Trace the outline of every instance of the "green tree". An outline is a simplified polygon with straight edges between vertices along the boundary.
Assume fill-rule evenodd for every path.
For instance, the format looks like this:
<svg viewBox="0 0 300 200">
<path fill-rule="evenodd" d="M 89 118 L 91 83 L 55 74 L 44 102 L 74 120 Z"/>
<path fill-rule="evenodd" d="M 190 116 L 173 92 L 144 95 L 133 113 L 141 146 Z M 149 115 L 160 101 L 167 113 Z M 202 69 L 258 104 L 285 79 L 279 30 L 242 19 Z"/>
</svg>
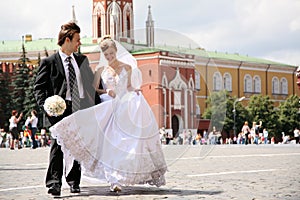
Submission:
<svg viewBox="0 0 300 200">
<path fill-rule="evenodd" d="M 299 97 L 295 95 L 292 95 L 289 97 L 283 102 L 279 105 L 279 112 L 278 110 L 279 117 L 278 121 L 279 121 L 278 129 L 279 131 L 278 135 L 281 136 L 281 132 L 285 132 L 284 133 L 293 137 L 293 131 L 297 126 L 299 129 L 300 125 L 300 115 L 299 110 L 300 108 Z"/>
<path fill-rule="evenodd" d="M 227 135 L 226 137 L 230 137 L 230 134 L 233 130 L 234 125 L 233 104 L 234 99 L 229 97 L 227 93 L 226 106 L 227 109 L 226 114 L 226 118 L 225 116 L 223 130 L 224 131 L 228 134 Z"/>
<path fill-rule="evenodd" d="M 293 131 L 296 127 L 300 128 L 300 106 L 299 97 L 295 95 L 288 98 L 282 103 L 281 103 L 279 107 L 275 107 L 269 96 L 258 95 L 254 95 L 250 97 L 247 106 L 242 106 L 247 103 L 236 102 L 235 108 L 236 116 L 236 133 L 239 133 L 245 121 L 248 121 L 251 129 L 252 122 L 257 122 L 262 121 L 262 128 L 266 128 L 269 132 L 270 137 L 275 137 L 276 141 L 280 141 L 282 137 L 281 132 L 284 132 L 292 137 Z M 211 120 L 210 129 L 214 126 L 219 130 L 227 133 L 227 137 L 232 137 L 233 135 L 234 120 L 233 105 L 237 98 L 235 97 L 230 97 L 228 93 L 224 91 L 216 92 L 210 94 L 207 100 L 208 107 L 204 113 L 202 117 Z"/>
<path fill-rule="evenodd" d="M 211 120 L 210 124 L 210 128 L 211 130 L 214 125 L 217 128 L 215 129 L 222 131 L 225 124 L 225 121 L 227 109 L 227 100 L 229 96 L 227 92 L 225 90 L 221 90 L 223 91 L 215 92 L 211 93 L 207 100 L 208 107 L 203 114 L 203 117 Z"/>
<path fill-rule="evenodd" d="M 27 116 L 29 116 L 31 111 L 34 110 L 35 110 L 39 113 L 40 110 L 36 102 L 34 94 L 34 84 L 36 77 L 38 69 L 37 66 L 30 71 L 28 82 L 28 87 L 25 92 L 24 107 L 24 114 Z"/>
<path fill-rule="evenodd" d="M 26 103 L 26 90 L 28 89 L 29 77 L 29 68 L 27 67 L 27 63 L 30 60 L 26 57 L 26 53 L 25 48 L 23 43 L 22 47 L 22 51 L 21 56 L 16 67 L 14 69 L 12 77 L 11 86 L 13 89 L 11 97 L 12 97 L 11 101 L 13 104 L 13 109 L 19 110 L 17 111 L 19 112 L 23 112 L 25 108 L 25 105 L 24 100 Z"/>
<path fill-rule="evenodd" d="M 274 103 L 271 101 L 269 96 L 258 95 L 255 95 L 251 96 L 247 107 L 249 115 L 248 121 L 250 124 L 250 129 L 251 127 L 251 123 L 253 122 L 257 122 L 257 125 L 261 120 L 262 122 L 262 128 L 267 128 L 271 136 L 275 134 L 276 134 L 276 124 L 278 117 L 276 114 L 276 109 L 275 111 Z"/>
<path fill-rule="evenodd" d="M 203 114 L 203 117 L 207 119 L 211 119 L 211 126 L 214 126 L 219 130 L 226 133 L 226 137 L 232 137 L 234 136 L 233 131 L 234 133 L 234 102 L 237 98 L 236 97 L 232 98 L 226 91 L 220 91 L 218 92 L 212 93 L 208 99 L 207 102 L 209 106 Z M 235 106 L 236 119 L 235 122 L 236 127 L 236 131 L 237 135 L 240 131 L 243 125 L 245 120 L 247 120 L 248 113 L 247 109 L 243 106 L 241 102 L 237 102 Z"/>
<path fill-rule="evenodd" d="M 224 128 L 225 131 L 229 133 L 232 130 L 234 133 L 234 124 L 236 129 L 236 136 L 237 136 L 239 132 L 240 132 L 245 121 L 247 121 L 248 115 L 248 111 L 245 106 L 244 107 L 241 101 L 237 101 L 239 99 L 236 97 L 232 98 L 228 98 L 227 105 L 227 110 Z M 235 124 L 234 123 L 234 103 L 236 100 L 235 107 Z M 233 134 L 229 136 L 232 137 L 235 135 Z"/>
<path fill-rule="evenodd" d="M 11 103 L 10 98 L 11 100 L 9 88 L 10 82 L 10 77 L 8 72 L 3 72 L 2 67 L 0 67 L 0 83 L 1 87 L 0 94 L 0 128 L 4 128 L 6 132 L 7 131 L 8 131 L 9 122 L 8 121 L 11 115 Z"/>
</svg>

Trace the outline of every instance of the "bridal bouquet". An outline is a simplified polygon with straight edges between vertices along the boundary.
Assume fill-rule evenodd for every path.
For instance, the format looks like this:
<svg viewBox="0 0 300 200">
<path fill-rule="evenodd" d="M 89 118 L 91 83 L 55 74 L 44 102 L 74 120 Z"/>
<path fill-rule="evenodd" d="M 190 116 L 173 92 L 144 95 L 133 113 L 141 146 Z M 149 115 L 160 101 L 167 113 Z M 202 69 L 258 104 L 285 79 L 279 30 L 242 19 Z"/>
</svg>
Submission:
<svg viewBox="0 0 300 200">
<path fill-rule="evenodd" d="M 64 100 L 64 99 L 57 95 L 53 95 L 55 96 L 48 97 L 45 101 L 44 105 L 44 109 L 49 115 L 54 116 L 59 116 L 63 114 L 66 108 L 66 104 Z"/>
</svg>

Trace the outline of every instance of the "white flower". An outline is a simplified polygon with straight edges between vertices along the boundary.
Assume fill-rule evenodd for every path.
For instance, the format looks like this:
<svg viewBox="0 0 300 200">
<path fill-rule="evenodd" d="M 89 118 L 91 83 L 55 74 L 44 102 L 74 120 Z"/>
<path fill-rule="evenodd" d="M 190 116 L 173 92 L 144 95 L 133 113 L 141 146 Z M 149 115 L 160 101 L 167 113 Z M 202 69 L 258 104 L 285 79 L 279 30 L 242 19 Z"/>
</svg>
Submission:
<svg viewBox="0 0 300 200">
<path fill-rule="evenodd" d="M 48 97 L 45 101 L 44 105 L 44 109 L 49 115 L 54 116 L 59 116 L 63 114 L 66 108 L 66 104 L 64 100 L 64 99 L 57 95 L 53 95 L 55 96 Z"/>
</svg>

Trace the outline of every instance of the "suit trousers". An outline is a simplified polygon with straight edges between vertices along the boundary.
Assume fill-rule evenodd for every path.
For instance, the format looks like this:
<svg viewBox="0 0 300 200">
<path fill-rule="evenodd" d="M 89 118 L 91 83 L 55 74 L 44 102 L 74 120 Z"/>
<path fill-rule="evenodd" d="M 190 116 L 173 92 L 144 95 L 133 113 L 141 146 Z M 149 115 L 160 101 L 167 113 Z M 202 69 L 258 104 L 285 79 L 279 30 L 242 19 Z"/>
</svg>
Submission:
<svg viewBox="0 0 300 200">
<path fill-rule="evenodd" d="M 62 178 L 64 169 L 63 162 L 63 153 L 61 150 L 61 146 L 57 144 L 57 143 L 56 139 L 52 138 L 51 141 L 51 146 L 48 169 L 46 177 L 46 187 L 50 187 L 54 184 L 62 185 Z M 81 174 L 81 168 L 79 162 L 75 161 L 74 160 L 73 166 L 70 172 L 66 177 L 66 181 L 70 186 L 73 185 L 78 185 L 80 184 Z M 72 105 L 67 103 L 67 107 L 63 117 L 65 117 L 71 114 L 72 112 Z M 62 117 L 49 117 L 49 120 L 52 126 L 53 125 L 62 119 Z"/>
</svg>

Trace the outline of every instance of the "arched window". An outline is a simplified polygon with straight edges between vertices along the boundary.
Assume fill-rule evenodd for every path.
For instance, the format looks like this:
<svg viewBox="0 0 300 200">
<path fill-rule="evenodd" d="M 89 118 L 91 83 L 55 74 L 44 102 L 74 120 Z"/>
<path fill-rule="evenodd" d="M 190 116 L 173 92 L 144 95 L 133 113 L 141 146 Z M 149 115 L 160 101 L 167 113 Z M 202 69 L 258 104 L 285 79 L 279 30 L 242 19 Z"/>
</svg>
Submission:
<svg viewBox="0 0 300 200">
<path fill-rule="evenodd" d="M 123 13 L 124 25 L 123 23 L 124 28 L 123 37 L 132 38 L 133 38 L 133 31 L 132 33 L 133 25 L 133 11 L 130 3 L 126 3 L 124 7 Z"/>
<path fill-rule="evenodd" d="M 109 15 L 107 15 L 107 16 L 109 20 L 109 34 L 114 37 L 113 38 L 118 40 L 119 35 L 118 34 L 122 32 L 122 20 L 121 9 L 119 5 L 116 1 L 114 1 L 109 5 L 108 10 Z"/>
<path fill-rule="evenodd" d="M 101 29 L 102 31 L 101 17 L 98 17 L 97 24 L 97 33 L 98 33 L 97 37 L 100 38 L 102 37 L 102 34 Z"/>
<path fill-rule="evenodd" d="M 281 83 L 281 94 L 288 94 L 288 83 L 286 78 L 281 78 L 280 85 Z"/>
<path fill-rule="evenodd" d="M 167 88 L 168 86 L 168 81 L 166 75 L 165 71 L 164 73 L 163 71 L 162 83 L 162 87 Z"/>
<path fill-rule="evenodd" d="M 254 83 L 254 93 L 261 93 L 261 80 L 259 76 L 255 76 L 253 79 Z"/>
<path fill-rule="evenodd" d="M 105 16 L 105 10 L 103 4 L 99 3 L 96 3 L 93 12 L 92 22 L 93 26 L 93 37 L 98 38 L 102 37 L 105 33 L 105 27 L 104 27 L 106 19 Z"/>
<path fill-rule="evenodd" d="M 272 80 L 272 94 L 279 94 L 279 79 L 277 77 L 273 77 Z"/>
<path fill-rule="evenodd" d="M 195 88 L 196 90 L 200 90 L 200 73 L 197 71 L 195 71 Z"/>
<path fill-rule="evenodd" d="M 230 74 L 229 73 L 225 73 L 224 76 L 224 89 L 230 92 L 232 91 L 232 78 Z"/>
<path fill-rule="evenodd" d="M 195 85 L 192 75 L 190 75 L 190 78 L 188 84 L 188 88 L 192 91 L 194 91 L 195 87 Z"/>
<path fill-rule="evenodd" d="M 126 20 L 127 25 L 126 29 L 127 33 L 127 37 L 130 38 L 130 15 L 127 15 Z"/>
<path fill-rule="evenodd" d="M 222 88 L 222 77 L 220 73 L 221 72 L 215 72 L 213 76 L 213 90 L 216 91 L 220 91 Z"/>
<path fill-rule="evenodd" d="M 251 93 L 252 91 L 252 80 L 251 76 L 247 74 L 246 76 L 245 74 L 244 81 L 244 92 Z"/>
</svg>

